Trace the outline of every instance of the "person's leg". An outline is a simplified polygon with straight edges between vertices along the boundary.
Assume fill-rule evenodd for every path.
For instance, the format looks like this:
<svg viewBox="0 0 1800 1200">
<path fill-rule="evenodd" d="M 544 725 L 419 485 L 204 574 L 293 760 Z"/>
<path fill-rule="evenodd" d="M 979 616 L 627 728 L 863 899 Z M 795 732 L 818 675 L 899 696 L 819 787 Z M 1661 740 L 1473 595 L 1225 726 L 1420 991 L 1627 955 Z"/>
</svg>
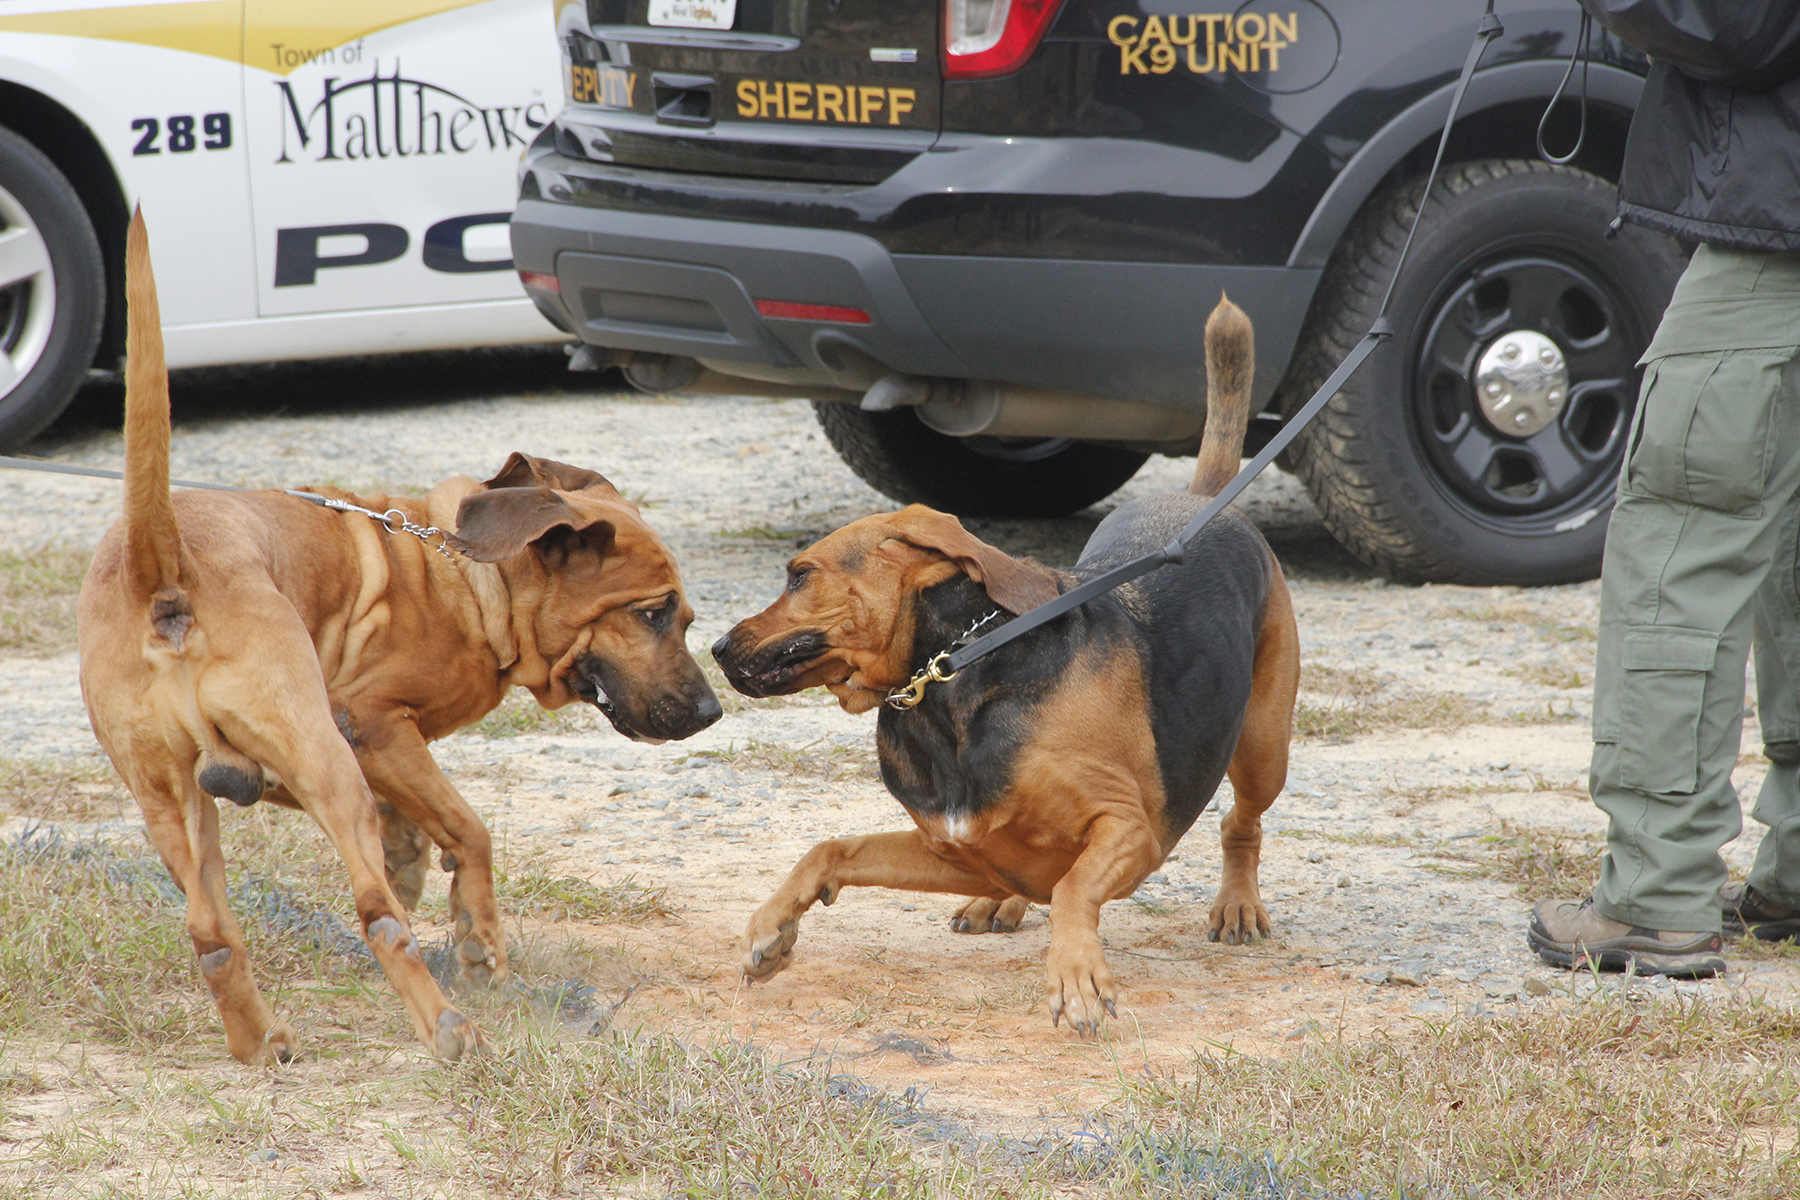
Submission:
<svg viewBox="0 0 1800 1200">
<path fill-rule="evenodd" d="M 1531 943 L 1551 961 L 1601 960 L 1603 965 L 1702 973 L 1718 969 L 1719 890 L 1726 874 L 1717 850 L 1741 830 L 1740 808 L 1729 778 L 1738 756 L 1745 666 L 1751 643 L 1751 603 L 1774 558 L 1780 514 L 1800 487 L 1800 388 L 1790 348 L 1670 354 L 1650 362 L 1607 543 L 1596 670 L 1592 796 L 1610 818 L 1608 851 L 1591 907 L 1546 901 L 1532 924 Z M 1742 326 L 1795 327 L 1796 295 L 1758 295 L 1757 280 L 1769 256 L 1710 252 L 1702 247 L 1670 308 L 1672 319 L 1683 301 L 1730 307 Z M 1692 961 L 1646 962 L 1669 954 Z"/>
<path fill-rule="evenodd" d="M 1774 565 L 1767 582 L 1757 593 L 1755 643 L 1758 707 L 1765 755 L 1770 765 L 1752 815 L 1768 827 L 1747 882 L 1750 891 L 1737 884 L 1720 893 L 1728 930 L 1749 929 L 1762 936 L 1787 937 L 1800 932 L 1800 775 L 1800 649 L 1800 500 L 1795 500 L 1783 514 Z"/>
</svg>

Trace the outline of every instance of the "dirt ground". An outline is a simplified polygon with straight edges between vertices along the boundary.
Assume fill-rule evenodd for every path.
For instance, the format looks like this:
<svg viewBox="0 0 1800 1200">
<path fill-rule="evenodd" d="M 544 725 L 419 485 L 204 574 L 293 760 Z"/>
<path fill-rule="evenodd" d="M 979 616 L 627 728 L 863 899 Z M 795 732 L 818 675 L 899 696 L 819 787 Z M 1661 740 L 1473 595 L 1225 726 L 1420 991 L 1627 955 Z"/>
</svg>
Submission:
<svg viewBox="0 0 1800 1200">
<path fill-rule="evenodd" d="M 702 1040 L 730 1032 L 898 1090 L 918 1088 L 933 1112 L 989 1131 L 1070 1126 L 1121 1074 L 1171 1067 L 1210 1047 L 1273 1055 L 1312 1038 L 1412 1037 L 1427 1023 L 1473 1019 L 1595 984 L 1542 968 L 1524 947 L 1525 880 L 1554 860 L 1591 870 L 1604 822 L 1584 796 L 1596 584 L 1533 590 L 1386 586 L 1330 541 L 1295 480 L 1277 475 L 1257 483 L 1243 505 L 1277 549 L 1294 590 L 1307 673 L 1289 788 L 1268 816 L 1261 880 L 1276 936 L 1256 947 L 1215 946 L 1203 932 L 1218 869 L 1217 811 L 1229 805 L 1229 787 L 1137 897 L 1108 906 L 1101 928 L 1123 999 L 1104 1039 L 1084 1042 L 1049 1024 L 1041 991 L 1048 916 L 1035 908 L 1016 934 L 954 935 L 950 897 L 855 891 L 805 917 L 794 967 L 755 988 L 740 982 L 737 943 L 747 917 L 814 841 L 902 827 L 907 819 L 873 774 L 873 716 L 849 717 L 822 693 L 766 702 L 727 697 L 725 719 L 690 742 L 654 747 L 630 744 L 590 713 L 500 737 L 469 730 L 440 743 L 439 761 L 508 847 L 600 884 L 629 879 L 667 889 L 675 920 L 578 931 L 615 951 L 616 977 L 602 981 L 596 1014 Z M 212 373 L 185 382 L 174 453 L 176 476 L 230 482 L 420 489 L 453 472 L 483 476 L 515 448 L 600 469 L 635 498 L 677 551 L 699 619 L 689 639 L 697 655 L 733 622 L 774 598 L 788 554 L 848 520 L 893 507 L 838 464 L 803 403 L 744 400 L 665 400 L 562 389 L 561 377 L 501 360 L 489 385 L 476 370 L 472 398 L 440 402 L 454 365 L 422 381 L 390 375 L 383 397 L 318 391 L 311 374 Z M 72 652 L 1 661 L 0 755 L 88 759 L 97 753 L 80 704 Z M 117 511 L 116 484 L 0 472 L 0 550 L 91 544 Z M 1183 488 L 1193 460 L 1156 459 L 1108 505 L 1061 521 L 971 523 L 980 535 L 1012 551 L 1067 565 L 1108 506 L 1132 496 Z M 117 431 L 77 414 L 32 450 L 76 464 L 119 466 Z M 1792 962 L 1736 961 L 1722 981 L 1658 987 L 1718 996 L 1740 988 L 1792 1002 L 1800 983 Z M 1749 807 L 1761 769 L 1752 717 L 1738 783 Z M 1742 871 L 1761 827 L 1749 822 L 1727 857 Z"/>
</svg>

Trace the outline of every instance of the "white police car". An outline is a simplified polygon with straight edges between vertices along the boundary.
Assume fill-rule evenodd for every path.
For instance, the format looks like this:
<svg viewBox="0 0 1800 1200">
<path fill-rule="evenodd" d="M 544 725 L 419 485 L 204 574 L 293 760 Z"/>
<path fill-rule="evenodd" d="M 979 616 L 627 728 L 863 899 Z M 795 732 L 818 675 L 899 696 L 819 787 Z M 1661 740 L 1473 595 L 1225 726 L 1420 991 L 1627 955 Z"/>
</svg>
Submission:
<svg viewBox="0 0 1800 1200">
<path fill-rule="evenodd" d="M 125 226 L 132 204 L 142 203 L 151 232 L 169 362 L 174 367 L 565 339 L 524 296 L 512 267 L 507 234 L 519 154 L 563 102 L 554 12 L 545 0 L 188 0 L 176 3 L 9 0 L 0 6 L 0 449 L 27 441 L 60 414 L 90 366 L 114 364 L 122 347 L 121 269 Z"/>
</svg>

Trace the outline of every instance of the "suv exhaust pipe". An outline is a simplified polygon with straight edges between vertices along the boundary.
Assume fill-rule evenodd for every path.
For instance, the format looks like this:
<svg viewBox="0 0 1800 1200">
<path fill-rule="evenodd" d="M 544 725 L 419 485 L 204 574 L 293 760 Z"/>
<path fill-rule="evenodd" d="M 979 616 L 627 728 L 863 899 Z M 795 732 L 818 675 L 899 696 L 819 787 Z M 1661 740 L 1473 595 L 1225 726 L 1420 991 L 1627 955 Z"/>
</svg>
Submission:
<svg viewBox="0 0 1800 1200">
<path fill-rule="evenodd" d="M 878 412 L 913 406 L 923 424 L 936 431 L 953 437 L 1059 437 L 1082 440 L 1142 443 L 1188 443 L 1200 438 L 1205 419 L 1203 409 L 1179 409 L 995 382 L 896 375 L 888 375 L 869 389 L 859 405 L 864 411 Z"/>
<path fill-rule="evenodd" d="M 579 351 L 571 369 L 590 370 L 616 364 L 634 389 L 653 394 L 765 396 L 856 403 L 865 411 L 883 412 L 911 406 L 929 429 L 953 437 L 1062 438 L 1162 446 L 1197 444 L 1205 423 L 1204 409 L 1181 409 L 996 382 L 890 374 L 880 379 L 859 398 L 850 390 L 750 378 L 721 372 L 689 357 L 614 351 L 585 356 Z"/>
</svg>

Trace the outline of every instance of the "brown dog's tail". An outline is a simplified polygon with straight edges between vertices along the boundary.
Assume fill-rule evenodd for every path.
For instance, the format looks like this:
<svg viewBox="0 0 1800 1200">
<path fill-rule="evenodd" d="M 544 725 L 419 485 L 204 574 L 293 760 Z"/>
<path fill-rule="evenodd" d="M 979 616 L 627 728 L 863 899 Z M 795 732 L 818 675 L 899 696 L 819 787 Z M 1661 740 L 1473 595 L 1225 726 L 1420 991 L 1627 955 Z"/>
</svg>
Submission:
<svg viewBox="0 0 1800 1200">
<path fill-rule="evenodd" d="M 1238 473 L 1249 416 L 1254 366 L 1254 334 L 1248 315 L 1223 295 L 1206 322 L 1204 336 L 1207 389 L 1207 416 L 1195 474 L 1188 490 L 1194 495 L 1214 496 Z"/>
<path fill-rule="evenodd" d="M 158 631 L 168 636 L 164 626 L 176 615 L 192 616 L 180 589 L 192 575 L 178 531 L 170 491 L 170 401 L 158 305 L 142 209 L 135 211 L 128 229 L 126 255 L 127 340 L 125 425 L 124 510 L 128 575 L 136 593 L 154 603 Z"/>
</svg>

